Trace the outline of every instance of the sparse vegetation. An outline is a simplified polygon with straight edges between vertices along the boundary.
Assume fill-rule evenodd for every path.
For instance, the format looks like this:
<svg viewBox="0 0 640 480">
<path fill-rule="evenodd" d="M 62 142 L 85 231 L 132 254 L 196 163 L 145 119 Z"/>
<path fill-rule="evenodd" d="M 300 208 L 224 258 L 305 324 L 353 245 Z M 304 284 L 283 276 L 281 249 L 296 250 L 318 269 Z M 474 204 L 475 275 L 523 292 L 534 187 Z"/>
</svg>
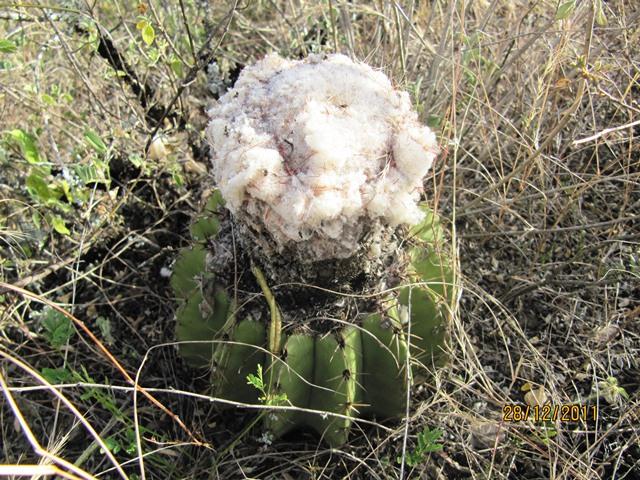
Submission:
<svg viewBox="0 0 640 480">
<path fill-rule="evenodd" d="M 310 1 L 201 2 L 196 0 L 99 2 L 92 4 L 66 0 L 46 3 L 4 2 L 0 7 L 0 402 L 0 475 L 49 474 L 64 478 L 549 478 L 560 479 L 635 478 L 639 472 L 640 303 L 638 299 L 640 135 L 640 4 L 628 0 L 448 2 Z M 255 421 L 268 405 L 219 411 L 220 401 L 206 392 L 210 379 L 187 366 L 176 353 L 174 297 L 169 282 L 179 250 L 204 231 L 189 227 L 213 190 L 204 132 L 207 107 L 235 80 L 241 68 L 271 52 L 297 59 L 313 52 L 340 52 L 378 68 L 409 94 L 422 122 L 436 131 L 442 151 L 425 186 L 427 205 L 452 225 L 453 254 L 461 269 L 455 283 L 461 293 L 453 320 L 449 363 L 428 382 L 413 386 L 408 419 L 394 423 L 355 421 L 348 445 L 327 449 L 313 436 L 301 431 L 279 440 L 265 437 Z M 504 422 L 503 405 L 543 402 L 547 404 L 597 406 L 596 419 Z"/>
</svg>

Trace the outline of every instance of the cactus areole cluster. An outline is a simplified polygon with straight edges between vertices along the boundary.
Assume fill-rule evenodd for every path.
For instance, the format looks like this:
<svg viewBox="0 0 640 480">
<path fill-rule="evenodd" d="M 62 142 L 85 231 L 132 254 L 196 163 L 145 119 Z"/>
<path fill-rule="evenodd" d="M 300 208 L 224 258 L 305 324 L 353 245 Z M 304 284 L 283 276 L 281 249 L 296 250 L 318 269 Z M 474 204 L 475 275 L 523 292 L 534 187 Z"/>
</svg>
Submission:
<svg viewBox="0 0 640 480">
<path fill-rule="evenodd" d="M 263 415 L 263 427 L 275 437 L 302 428 L 314 430 L 331 446 L 345 443 L 352 423 L 361 416 L 398 417 L 405 414 L 408 387 L 442 361 L 452 298 L 452 272 L 443 224 L 428 208 L 418 203 L 426 176 L 438 151 L 434 132 L 419 123 L 406 92 L 395 90 L 386 75 L 341 55 L 314 55 L 298 62 L 271 55 L 244 69 L 236 83 L 211 110 L 207 131 L 217 188 L 190 229 L 194 244 L 182 251 L 175 265 L 171 283 L 178 299 L 177 332 L 182 357 L 193 366 L 210 369 L 212 394 L 225 400 L 281 407 Z M 264 373 L 264 392 L 247 382 L 247 375 L 257 373 L 259 365 Z"/>
</svg>

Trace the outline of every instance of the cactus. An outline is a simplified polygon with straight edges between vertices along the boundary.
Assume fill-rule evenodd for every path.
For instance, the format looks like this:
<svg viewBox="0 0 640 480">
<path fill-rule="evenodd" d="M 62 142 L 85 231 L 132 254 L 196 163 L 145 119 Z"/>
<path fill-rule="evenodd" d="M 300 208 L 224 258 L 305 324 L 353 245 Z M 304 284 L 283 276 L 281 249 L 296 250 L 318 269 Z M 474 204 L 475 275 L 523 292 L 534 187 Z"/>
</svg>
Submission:
<svg viewBox="0 0 640 480">
<path fill-rule="evenodd" d="M 212 394 L 224 399 L 253 404 L 260 403 L 258 391 L 246 381 L 247 375 L 256 371 L 259 365 L 264 365 L 272 394 L 285 394 L 288 405 L 337 414 L 324 416 L 303 411 L 279 410 L 264 416 L 263 427 L 277 438 L 298 427 L 308 427 L 314 430 L 330 445 L 337 446 L 346 442 L 353 417 L 370 416 L 385 419 L 403 416 L 406 408 L 406 390 L 413 377 L 428 377 L 431 368 L 444 362 L 446 350 L 446 334 L 452 299 L 452 269 L 445 247 L 445 232 L 439 220 L 426 209 L 425 220 L 411 229 L 405 282 L 391 292 L 377 298 L 374 311 L 362 313 L 322 332 L 316 332 L 300 317 L 291 325 L 280 324 L 276 295 L 269 290 L 265 279 L 244 273 L 256 293 L 263 292 L 268 301 L 254 301 L 264 312 L 260 319 L 254 319 L 234 299 L 234 286 L 221 283 L 225 273 L 216 271 L 216 265 L 209 256 L 215 250 L 222 217 L 228 216 L 220 196 L 216 191 L 191 230 L 194 244 L 181 252 L 174 268 L 171 285 L 180 304 L 177 310 L 177 333 L 181 356 L 193 367 L 211 369 Z M 407 352 L 411 361 L 407 368 Z"/>
<path fill-rule="evenodd" d="M 420 123 L 406 92 L 399 92 L 384 74 L 341 55 L 313 55 L 298 61 L 270 55 L 243 71 L 232 89 L 211 109 L 206 135 L 211 145 L 213 172 L 218 188 L 191 228 L 193 245 L 182 252 L 175 266 L 172 284 L 180 305 L 177 311 L 177 335 L 182 356 L 192 366 L 211 369 L 211 384 L 215 396 L 239 402 L 271 404 L 282 399 L 297 409 L 277 409 L 264 416 L 263 427 L 277 437 L 301 426 L 315 430 L 330 446 L 345 443 L 354 419 L 366 415 L 383 419 L 401 416 L 406 412 L 407 387 L 444 361 L 446 332 L 453 296 L 452 268 L 442 222 L 418 201 L 425 177 L 439 151 L 435 134 Z M 246 383 L 245 377 L 259 368 L 265 367 L 266 388 L 261 392 Z"/>
</svg>

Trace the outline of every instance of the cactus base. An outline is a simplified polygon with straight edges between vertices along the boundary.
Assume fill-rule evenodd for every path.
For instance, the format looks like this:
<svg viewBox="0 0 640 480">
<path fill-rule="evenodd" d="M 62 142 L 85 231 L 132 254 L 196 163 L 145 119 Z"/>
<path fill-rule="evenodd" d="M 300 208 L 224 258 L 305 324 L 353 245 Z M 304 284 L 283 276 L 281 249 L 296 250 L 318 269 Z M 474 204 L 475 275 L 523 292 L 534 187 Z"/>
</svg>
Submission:
<svg viewBox="0 0 640 480">
<path fill-rule="evenodd" d="M 300 427 L 314 429 L 331 447 L 346 443 L 354 419 L 364 416 L 376 416 L 379 420 L 404 416 L 407 390 L 416 377 L 428 377 L 433 368 L 445 361 L 447 332 L 453 297 L 453 268 L 447 251 L 446 236 L 440 221 L 428 211 L 424 221 L 404 236 L 410 246 L 403 254 L 397 247 L 400 232 L 387 232 L 386 251 L 369 258 L 370 245 L 365 243 L 357 258 L 311 263 L 298 262 L 296 267 L 288 269 L 286 260 L 261 258 L 255 246 L 233 241 L 234 227 L 220 195 L 215 192 L 191 229 L 194 245 L 182 251 L 175 265 L 171 283 L 179 304 L 176 314 L 180 354 L 190 366 L 210 370 L 213 394 L 224 399 L 253 404 L 275 403 L 302 409 L 278 410 L 263 414 L 263 427 L 277 438 Z M 247 383 L 247 376 L 258 371 L 258 365 L 264 370 L 265 393 Z M 325 412 L 322 416 L 309 410 Z"/>
</svg>

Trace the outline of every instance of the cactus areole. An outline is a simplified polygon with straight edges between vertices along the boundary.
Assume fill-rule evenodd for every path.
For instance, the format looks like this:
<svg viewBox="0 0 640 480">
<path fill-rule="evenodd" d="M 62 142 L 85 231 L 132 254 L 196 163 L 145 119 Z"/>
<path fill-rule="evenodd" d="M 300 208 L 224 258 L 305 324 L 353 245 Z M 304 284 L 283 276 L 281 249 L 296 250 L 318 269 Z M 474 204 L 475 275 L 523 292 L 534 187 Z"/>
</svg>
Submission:
<svg viewBox="0 0 640 480">
<path fill-rule="evenodd" d="M 216 188 L 191 228 L 193 245 L 180 252 L 171 281 L 179 305 L 176 316 L 181 355 L 191 366 L 210 369 L 212 395 L 235 402 L 298 407 L 264 412 L 262 426 L 276 438 L 299 427 L 314 430 L 331 446 L 345 443 L 354 420 L 367 415 L 383 419 L 404 416 L 408 388 L 442 361 L 452 298 L 452 269 L 442 222 L 419 202 L 425 177 L 438 151 L 434 133 L 419 122 L 406 92 L 397 91 L 385 75 L 341 55 L 313 55 L 302 61 L 289 61 L 272 54 L 242 72 L 235 85 L 210 111 L 208 130 Z M 246 380 L 261 367 L 265 386 L 262 392 Z M 308 410 L 327 412 L 323 416 Z"/>
</svg>

